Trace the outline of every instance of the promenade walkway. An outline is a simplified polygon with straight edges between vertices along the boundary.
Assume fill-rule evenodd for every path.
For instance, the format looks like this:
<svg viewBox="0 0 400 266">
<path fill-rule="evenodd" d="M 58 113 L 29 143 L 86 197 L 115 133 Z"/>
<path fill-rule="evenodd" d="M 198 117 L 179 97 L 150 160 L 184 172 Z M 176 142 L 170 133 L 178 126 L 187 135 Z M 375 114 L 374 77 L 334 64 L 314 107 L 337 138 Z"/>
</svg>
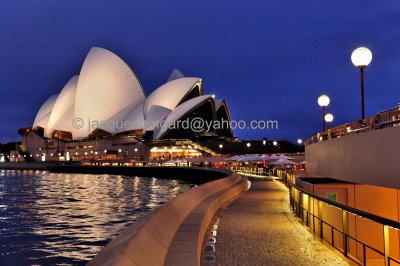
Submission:
<svg viewBox="0 0 400 266">
<path fill-rule="evenodd" d="M 319 241 L 302 225 L 296 219 L 289 209 L 287 188 L 279 182 L 271 181 L 252 181 L 251 189 L 247 192 L 242 194 L 225 209 L 219 212 L 219 222 L 216 236 L 215 253 L 215 262 L 203 264 L 207 265 L 293 265 L 351 265 L 348 260 L 342 258 Z"/>
</svg>

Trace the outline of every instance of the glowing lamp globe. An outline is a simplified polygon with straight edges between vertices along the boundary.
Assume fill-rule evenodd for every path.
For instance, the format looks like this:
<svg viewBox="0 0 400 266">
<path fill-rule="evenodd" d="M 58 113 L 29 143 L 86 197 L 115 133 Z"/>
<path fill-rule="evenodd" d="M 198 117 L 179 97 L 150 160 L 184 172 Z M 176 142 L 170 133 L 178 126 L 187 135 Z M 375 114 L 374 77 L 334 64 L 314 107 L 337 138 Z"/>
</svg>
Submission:
<svg viewBox="0 0 400 266">
<path fill-rule="evenodd" d="M 334 118 L 332 114 L 329 113 L 325 115 L 325 121 L 329 123 L 333 121 Z"/>
<path fill-rule="evenodd" d="M 318 103 L 321 107 L 325 107 L 329 105 L 330 101 L 330 98 L 329 97 L 325 95 L 321 95 L 318 99 Z"/>
<path fill-rule="evenodd" d="M 302 139 L 298 139 L 297 142 L 298 144 L 302 144 Z"/>
<path fill-rule="evenodd" d="M 360 47 L 356 49 L 355 49 L 352 54 L 351 56 L 351 60 L 354 65 L 358 67 L 366 67 L 372 60 L 372 53 L 368 48 L 364 47 Z"/>
</svg>

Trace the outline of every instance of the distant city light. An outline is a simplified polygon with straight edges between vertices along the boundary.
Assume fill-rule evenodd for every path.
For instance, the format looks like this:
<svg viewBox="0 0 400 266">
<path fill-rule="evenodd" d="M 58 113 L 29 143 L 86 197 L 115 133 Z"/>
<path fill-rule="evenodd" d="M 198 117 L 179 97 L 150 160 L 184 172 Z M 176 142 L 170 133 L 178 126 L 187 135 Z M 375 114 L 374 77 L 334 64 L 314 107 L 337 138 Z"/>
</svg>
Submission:
<svg viewBox="0 0 400 266">
<path fill-rule="evenodd" d="M 276 146 L 278 145 L 278 142 L 277 141 L 273 141 L 273 145 Z"/>
<path fill-rule="evenodd" d="M 298 139 L 297 142 L 298 144 L 302 144 L 303 140 L 302 142 L 302 139 Z"/>
<path fill-rule="evenodd" d="M 219 144 L 219 148 L 222 149 L 223 147 L 223 145 L 221 144 Z"/>
<path fill-rule="evenodd" d="M 249 143 L 247 143 L 246 146 L 249 147 L 252 145 Z"/>
</svg>

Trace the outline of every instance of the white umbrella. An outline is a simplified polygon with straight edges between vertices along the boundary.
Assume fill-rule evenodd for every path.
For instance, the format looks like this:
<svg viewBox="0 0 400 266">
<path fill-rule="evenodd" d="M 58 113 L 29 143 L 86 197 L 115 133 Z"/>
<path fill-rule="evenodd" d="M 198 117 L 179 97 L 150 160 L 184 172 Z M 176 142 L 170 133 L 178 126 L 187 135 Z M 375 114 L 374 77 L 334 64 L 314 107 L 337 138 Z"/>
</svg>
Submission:
<svg viewBox="0 0 400 266">
<path fill-rule="evenodd" d="M 271 163 L 271 164 L 276 165 L 289 165 L 298 164 L 285 158 L 280 158 L 282 159 L 279 159 Z"/>
<path fill-rule="evenodd" d="M 251 157 L 248 155 L 243 155 L 239 156 L 236 160 L 236 161 L 241 162 L 249 161 L 247 160 Z"/>
<path fill-rule="evenodd" d="M 287 155 L 282 154 L 278 157 L 283 158 L 285 158 L 289 160 L 293 160 L 294 158 L 286 156 Z"/>
<path fill-rule="evenodd" d="M 280 159 L 280 157 L 274 154 L 270 155 L 268 158 L 268 160 L 272 160 L 271 161 Z"/>
<path fill-rule="evenodd" d="M 236 161 L 236 160 L 238 157 L 238 155 L 235 155 L 235 156 L 225 159 L 227 161 Z"/>
<path fill-rule="evenodd" d="M 258 162 L 263 160 L 261 156 L 256 154 L 257 155 L 252 155 L 247 157 L 247 161 L 252 162 Z"/>
</svg>

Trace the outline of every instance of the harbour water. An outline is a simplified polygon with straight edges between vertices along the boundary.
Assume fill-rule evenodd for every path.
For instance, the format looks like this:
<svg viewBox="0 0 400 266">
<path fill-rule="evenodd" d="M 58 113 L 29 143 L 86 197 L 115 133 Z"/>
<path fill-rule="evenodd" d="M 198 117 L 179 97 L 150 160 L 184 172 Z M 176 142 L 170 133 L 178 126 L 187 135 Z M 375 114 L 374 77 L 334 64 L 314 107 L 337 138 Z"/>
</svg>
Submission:
<svg viewBox="0 0 400 266">
<path fill-rule="evenodd" d="M 43 171 L 26 171 L 0 170 L 0 265 L 84 265 L 100 251 L 109 241 L 130 224 L 140 217 L 157 208 L 170 199 L 189 189 L 195 185 L 181 181 L 148 177 L 131 177 L 107 175 L 67 174 L 56 174 Z"/>
</svg>

